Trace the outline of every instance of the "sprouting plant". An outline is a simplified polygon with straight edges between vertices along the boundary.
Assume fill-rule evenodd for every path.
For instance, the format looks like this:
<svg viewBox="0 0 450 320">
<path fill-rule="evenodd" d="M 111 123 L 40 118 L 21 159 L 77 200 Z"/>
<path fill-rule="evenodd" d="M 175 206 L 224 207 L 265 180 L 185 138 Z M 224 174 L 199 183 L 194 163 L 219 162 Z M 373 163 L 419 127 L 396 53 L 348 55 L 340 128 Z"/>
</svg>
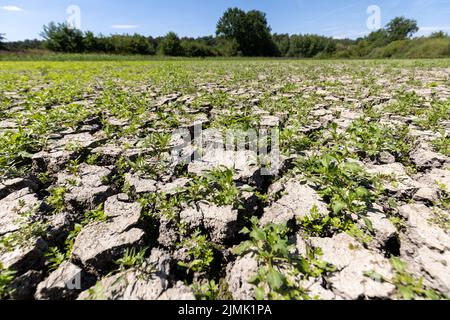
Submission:
<svg viewBox="0 0 450 320">
<path fill-rule="evenodd" d="M 74 228 L 69 234 L 65 241 L 65 245 L 66 257 L 69 258 L 71 257 L 76 237 L 81 233 L 83 226 L 79 224 L 76 224 Z"/>
<path fill-rule="evenodd" d="M 406 125 L 392 127 L 362 118 L 355 121 L 352 124 L 347 130 L 349 136 L 347 142 L 348 147 L 365 152 L 369 158 L 375 157 L 382 152 L 388 152 L 394 155 L 396 159 L 406 165 L 409 165 L 409 154 L 413 148 L 414 140 L 409 133 L 409 127 Z"/>
<path fill-rule="evenodd" d="M 396 102 L 386 107 L 385 110 L 399 115 L 406 116 L 413 114 L 413 115 L 418 114 L 420 110 L 423 103 L 423 99 L 415 92 L 398 92 L 395 97 Z"/>
<path fill-rule="evenodd" d="M 4 251 L 10 251 L 18 247 L 23 247 L 27 245 L 31 239 L 45 236 L 47 229 L 47 224 L 41 221 L 36 221 L 34 222 L 27 222 L 23 223 L 18 231 L 12 233 L 0 238 L 0 254 Z"/>
<path fill-rule="evenodd" d="M 57 212 L 62 212 L 65 208 L 65 196 L 67 192 L 66 188 L 62 186 L 58 187 L 54 187 L 49 190 L 50 194 L 46 199 L 46 202 L 53 207 L 53 209 Z"/>
<path fill-rule="evenodd" d="M 219 298 L 220 291 L 219 286 L 213 279 L 205 284 L 201 285 L 202 284 L 194 283 L 192 286 L 195 296 L 198 300 L 211 301 L 218 300 Z"/>
<path fill-rule="evenodd" d="M 440 136 L 441 137 L 436 138 L 432 143 L 433 146 L 436 151 L 441 153 L 446 156 L 450 156 L 450 137 L 446 135 L 445 131 L 441 131 Z"/>
<path fill-rule="evenodd" d="M 315 185 L 323 199 L 329 204 L 331 210 L 335 217 L 341 217 L 346 218 L 351 215 L 356 215 L 365 221 L 368 229 L 372 232 L 372 226 L 370 220 L 366 218 L 366 214 L 374 201 L 379 197 L 379 187 L 376 183 L 375 179 L 366 173 L 360 165 L 347 159 L 343 153 L 339 151 L 332 151 L 319 156 L 313 156 L 307 159 L 300 158 L 296 163 L 297 169 L 309 179 Z"/>
<path fill-rule="evenodd" d="M 203 273 L 208 271 L 211 265 L 214 260 L 214 248 L 210 241 L 208 241 L 207 236 L 203 234 L 200 230 L 197 230 L 190 238 L 182 242 L 180 246 L 186 248 L 190 261 L 186 262 L 180 261 L 178 265 L 187 269 L 187 272 Z"/>
<path fill-rule="evenodd" d="M 49 249 L 49 250 L 45 255 L 46 258 L 49 263 L 49 269 L 50 271 L 55 270 L 67 259 L 66 255 L 60 251 L 60 249 L 56 247 L 53 247 Z"/>
<path fill-rule="evenodd" d="M 107 220 L 108 218 L 104 211 L 104 206 L 105 205 L 101 204 L 96 209 L 85 212 L 84 217 L 84 221 L 83 219 L 82 225 L 86 225 L 92 222 L 102 222 Z"/>
<path fill-rule="evenodd" d="M 10 286 L 11 283 L 14 279 L 16 272 L 12 270 L 6 268 L 5 269 L 1 262 L 0 265 L 0 300 L 7 299 L 5 298 L 11 297 L 10 296 L 12 292 Z"/>
<path fill-rule="evenodd" d="M 83 147 L 81 143 L 77 141 L 73 141 L 66 144 L 65 148 L 66 150 L 71 152 L 78 153 L 82 151 L 83 149 Z"/>
<path fill-rule="evenodd" d="M 145 138 L 143 142 L 143 146 L 146 148 L 151 148 L 153 153 L 157 156 L 164 152 L 168 151 L 172 137 L 171 134 L 157 132 L 151 134 Z"/>
<path fill-rule="evenodd" d="M 95 286 L 91 288 L 87 291 L 88 295 L 89 296 L 85 300 L 100 301 L 107 300 L 105 295 L 103 286 L 102 286 L 101 282 L 97 282 Z"/>
<path fill-rule="evenodd" d="M 408 264 L 396 257 L 392 257 L 390 261 L 394 274 L 392 278 L 388 279 L 375 271 L 369 271 L 365 273 L 365 275 L 375 281 L 383 283 L 389 283 L 395 286 L 399 298 L 406 300 L 414 300 L 420 298 L 431 300 L 449 299 L 445 295 L 424 285 L 424 278 L 417 279 L 407 272 Z"/>
<path fill-rule="evenodd" d="M 444 101 L 437 101 L 435 100 L 431 102 L 431 107 L 425 109 L 423 118 L 418 120 L 418 124 L 422 127 L 426 129 L 430 129 L 436 131 L 441 129 L 441 122 L 450 119 L 450 100 Z"/>
<path fill-rule="evenodd" d="M 119 266 L 120 270 L 127 270 L 132 268 L 137 267 L 143 264 L 145 257 L 148 248 L 145 248 L 139 251 L 137 251 L 135 247 L 131 249 L 126 249 L 126 250 L 123 257 L 116 261 L 115 263 Z"/>
<path fill-rule="evenodd" d="M 85 162 L 87 163 L 85 164 L 92 165 L 96 165 L 98 162 L 100 158 L 101 157 L 97 154 L 92 154 L 88 156 Z"/>
<path fill-rule="evenodd" d="M 234 253 L 239 255 L 243 255 L 251 252 L 254 254 L 260 266 L 258 272 L 249 282 L 253 284 L 257 287 L 255 294 L 257 300 L 270 299 L 311 299 L 308 295 L 307 290 L 300 286 L 299 282 L 310 277 L 317 277 L 326 272 L 331 272 L 336 271 L 334 267 L 315 258 L 318 253 L 307 248 L 307 258 L 301 257 L 292 254 L 293 246 L 289 244 L 288 237 L 287 237 L 289 230 L 285 225 L 277 225 L 271 224 L 261 227 L 258 226 L 259 220 L 255 217 L 251 218 L 252 225 L 252 229 L 244 228 L 241 233 L 251 238 L 235 248 Z"/>
<path fill-rule="evenodd" d="M 69 165 L 67 167 L 67 171 L 71 174 L 75 176 L 78 175 L 79 171 L 79 165 L 80 167 L 79 159 L 74 159 L 76 160 L 71 160 L 69 161 Z"/>
<path fill-rule="evenodd" d="M 194 179 L 189 185 L 186 190 L 188 200 L 194 202 L 200 200 L 209 200 L 219 206 L 236 205 L 238 201 L 239 191 L 234 181 L 234 171 L 226 167 L 220 168 L 206 172 L 203 176 Z"/>
<path fill-rule="evenodd" d="M 324 215 L 318 212 L 317 206 L 311 210 L 310 214 L 298 219 L 298 224 L 301 230 L 306 236 L 311 237 L 330 237 L 334 234 L 342 232 L 353 233 L 358 227 L 351 219 L 347 218 L 339 217 L 335 217 L 328 215 Z"/>
<path fill-rule="evenodd" d="M 46 185 L 51 181 L 51 177 L 49 173 L 47 172 L 43 173 L 39 173 L 37 177 L 39 181 L 42 185 Z"/>
</svg>

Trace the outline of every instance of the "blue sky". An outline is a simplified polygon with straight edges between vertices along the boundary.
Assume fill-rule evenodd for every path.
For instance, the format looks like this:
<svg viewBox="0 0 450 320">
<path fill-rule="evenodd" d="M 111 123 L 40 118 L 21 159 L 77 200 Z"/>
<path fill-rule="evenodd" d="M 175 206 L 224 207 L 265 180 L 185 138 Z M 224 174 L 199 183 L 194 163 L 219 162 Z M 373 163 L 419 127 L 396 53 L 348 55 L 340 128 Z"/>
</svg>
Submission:
<svg viewBox="0 0 450 320">
<path fill-rule="evenodd" d="M 94 0 L 0 0 L 0 33 L 5 33 L 9 41 L 38 38 L 43 25 L 51 21 L 62 22 L 68 18 L 67 9 L 70 5 L 78 5 L 81 13 L 81 29 L 105 34 L 118 33 L 137 33 L 155 36 L 163 35 L 169 31 L 175 31 L 181 36 L 197 36 L 214 34 L 217 20 L 228 7 L 238 7 L 246 10 L 257 9 L 266 12 L 274 33 L 316 33 L 339 38 L 356 38 L 368 33 L 367 22 L 368 17 L 367 8 L 371 5 L 378 5 L 381 10 L 382 26 L 395 16 L 404 16 L 418 20 L 421 29 L 420 34 L 426 34 L 441 29 L 450 33 L 450 0 L 248 0 Z"/>
</svg>

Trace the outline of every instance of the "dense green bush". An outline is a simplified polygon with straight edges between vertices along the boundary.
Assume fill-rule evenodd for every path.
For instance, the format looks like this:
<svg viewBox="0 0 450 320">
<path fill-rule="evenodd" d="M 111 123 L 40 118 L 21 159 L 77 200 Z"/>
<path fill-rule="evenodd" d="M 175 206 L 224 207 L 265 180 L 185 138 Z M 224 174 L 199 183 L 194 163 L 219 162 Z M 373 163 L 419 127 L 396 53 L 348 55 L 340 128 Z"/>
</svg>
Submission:
<svg viewBox="0 0 450 320">
<path fill-rule="evenodd" d="M 330 38 L 314 35 L 293 35 L 290 40 L 290 45 L 288 53 L 289 57 L 298 57 L 309 58 L 317 56 L 319 54 L 324 54 L 329 55 L 333 54 L 336 50 L 336 43 Z"/>
<path fill-rule="evenodd" d="M 181 42 L 181 44 L 182 50 L 185 56 L 192 57 L 201 57 L 216 56 L 215 52 L 213 48 L 203 43 L 191 40 L 185 40 Z"/>
<path fill-rule="evenodd" d="M 171 56 L 182 56 L 184 55 L 183 50 L 180 39 L 177 34 L 173 32 L 169 32 L 161 42 L 159 48 L 160 53 L 164 55 Z"/>
</svg>

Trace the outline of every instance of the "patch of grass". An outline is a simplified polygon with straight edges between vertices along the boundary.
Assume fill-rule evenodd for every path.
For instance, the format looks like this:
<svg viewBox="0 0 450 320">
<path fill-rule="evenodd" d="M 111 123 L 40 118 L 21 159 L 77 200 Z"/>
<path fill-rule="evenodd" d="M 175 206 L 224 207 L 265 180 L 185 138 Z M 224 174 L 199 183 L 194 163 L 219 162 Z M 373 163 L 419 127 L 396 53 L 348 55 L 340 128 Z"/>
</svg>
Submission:
<svg viewBox="0 0 450 320">
<path fill-rule="evenodd" d="M 31 240 L 41 237 L 45 236 L 47 231 L 47 224 L 41 221 L 30 222 L 28 221 L 21 225 L 19 230 L 10 234 L 0 238 L 0 253 L 7 252 L 14 250 L 15 248 L 27 246 Z"/>
<path fill-rule="evenodd" d="M 6 299 L 11 296 L 12 292 L 10 288 L 10 284 L 14 279 L 16 272 L 8 269 L 4 268 L 2 264 L 0 262 L 0 300 Z"/>
<path fill-rule="evenodd" d="M 396 287 L 397 295 L 400 299 L 407 300 L 425 299 L 430 300 L 434 300 L 449 299 L 445 295 L 427 287 L 423 284 L 424 278 L 417 279 L 407 272 L 407 267 L 408 267 L 406 263 L 397 257 L 393 257 L 389 260 L 394 271 L 394 276 L 390 279 L 388 279 L 374 271 L 370 271 L 365 273 L 366 276 L 374 280 L 374 281 L 390 283 Z"/>
<path fill-rule="evenodd" d="M 224 167 L 206 172 L 203 176 L 194 178 L 194 180 L 190 183 L 186 189 L 188 202 L 193 202 L 205 200 L 210 201 L 219 206 L 238 205 L 240 191 L 237 187 L 234 181 L 234 170 L 233 170 Z"/>
<path fill-rule="evenodd" d="M 187 272 L 202 273 L 206 273 L 209 271 L 212 264 L 214 260 L 214 247 L 208 239 L 206 235 L 202 234 L 201 230 L 197 230 L 190 238 L 184 241 L 180 245 L 180 247 L 186 248 L 188 255 L 190 258 L 190 262 L 178 262 L 178 265 L 184 268 L 186 268 Z"/>
<path fill-rule="evenodd" d="M 67 260 L 66 254 L 62 253 L 59 248 L 55 247 L 51 247 L 48 252 L 45 253 L 45 257 L 46 257 L 49 264 L 49 270 L 52 271 L 57 269 L 63 262 Z"/>
<path fill-rule="evenodd" d="M 148 248 L 145 248 L 139 251 L 138 252 L 136 248 L 131 248 L 133 249 L 126 249 L 124 256 L 120 259 L 115 262 L 119 267 L 120 270 L 123 271 L 133 268 L 141 266 L 144 262 L 145 258 Z"/>
<path fill-rule="evenodd" d="M 366 173 L 360 165 L 354 162 L 348 160 L 345 153 L 338 151 L 333 151 L 317 156 L 313 156 L 309 158 L 301 158 L 296 161 L 296 171 L 306 176 L 309 181 L 315 185 L 319 193 L 328 204 L 334 216 L 344 220 L 350 218 L 354 214 L 365 221 L 369 231 L 372 231 L 371 223 L 366 217 L 367 212 L 375 201 L 379 198 L 379 187 L 373 177 Z"/>
<path fill-rule="evenodd" d="M 252 225 L 252 229 L 244 228 L 241 233 L 251 238 L 235 248 L 234 253 L 238 255 L 244 255 L 248 253 L 254 254 L 260 266 L 258 272 L 249 282 L 253 284 L 257 287 L 255 294 L 256 299 L 261 300 L 267 299 L 276 300 L 283 299 L 287 300 L 310 299 L 307 290 L 300 285 L 301 280 L 318 277 L 323 273 L 336 271 L 333 265 L 320 261 L 316 257 L 320 253 L 307 248 L 307 257 L 300 257 L 292 254 L 293 246 L 289 244 L 288 237 L 289 229 L 284 225 L 277 225 L 271 224 L 261 227 L 258 226 L 259 220 L 255 217 L 251 219 Z"/>
<path fill-rule="evenodd" d="M 414 140 L 409 134 L 409 127 L 405 125 L 393 127 L 376 123 L 378 122 L 367 121 L 367 119 L 360 119 L 352 123 L 352 124 L 347 130 L 349 137 L 348 146 L 354 148 L 358 151 L 363 151 L 369 158 L 373 158 L 383 152 L 388 152 L 395 156 L 396 160 L 406 165 L 410 164 L 409 155 L 413 148 L 414 144 Z"/>
<path fill-rule="evenodd" d="M 65 210 L 65 196 L 67 192 L 66 188 L 62 186 L 58 187 L 53 187 L 49 190 L 50 194 L 46 199 L 46 202 L 53 208 L 55 212 L 61 212 Z"/>
<path fill-rule="evenodd" d="M 450 157 L 450 137 L 445 134 L 445 131 L 441 131 L 441 136 L 433 141 L 432 144 L 435 150 L 436 151 L 446 156 Z"/>
</svg>

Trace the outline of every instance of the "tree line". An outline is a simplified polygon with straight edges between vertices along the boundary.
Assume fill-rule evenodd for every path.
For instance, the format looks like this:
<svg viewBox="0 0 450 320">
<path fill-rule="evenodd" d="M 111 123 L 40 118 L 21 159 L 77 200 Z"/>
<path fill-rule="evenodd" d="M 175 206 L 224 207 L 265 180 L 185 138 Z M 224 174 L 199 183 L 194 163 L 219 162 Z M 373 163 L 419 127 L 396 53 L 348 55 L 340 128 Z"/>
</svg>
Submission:
<svg viewBox="0 0 450 320">
<path fill-rule="evenodd" d="M 450 38 L 443 32 L 437 32 L 426 38 L 411 39 L 419 30 L 417 21 L 402 17 L 398 17 L 389 22 L 386 27 L 371 33 L 367 36 L 354 40 L 346 39 L 340 40 L 318 35 L 308 34 L 291 35 L 287 34 L 273 34 L 265 13 L 255 10 L 246 12 L 237 8 L 232 8 L 227 10 L 217 23 L 216 35 L 196 38 L 180 38 L 175 32 L 170 32 L 163 37 L 150 37 L 137 34 L 127 35 L 96 35 L 90 31 L 84 32 L 74 28 L 65 23 L 56 23 L 52 22 L 45 26 L 41 35 L 44 40 L 29 40 L 16 42 L 4 43 L 5 36 L 0 33 L 0 49 L 15 51 L 44 48 L 55 52 L 68 53 L 95 53 L 156 55 L 198 57 L 225 56 L 295 57 L 304 58 L 337 57 L 344 58 L 367 57 L 389 57 L 399 55 L 407 55 L 410 50 L 420 51 L 421 46 L 439 56 L 450 56 Z"/>
</svg>

